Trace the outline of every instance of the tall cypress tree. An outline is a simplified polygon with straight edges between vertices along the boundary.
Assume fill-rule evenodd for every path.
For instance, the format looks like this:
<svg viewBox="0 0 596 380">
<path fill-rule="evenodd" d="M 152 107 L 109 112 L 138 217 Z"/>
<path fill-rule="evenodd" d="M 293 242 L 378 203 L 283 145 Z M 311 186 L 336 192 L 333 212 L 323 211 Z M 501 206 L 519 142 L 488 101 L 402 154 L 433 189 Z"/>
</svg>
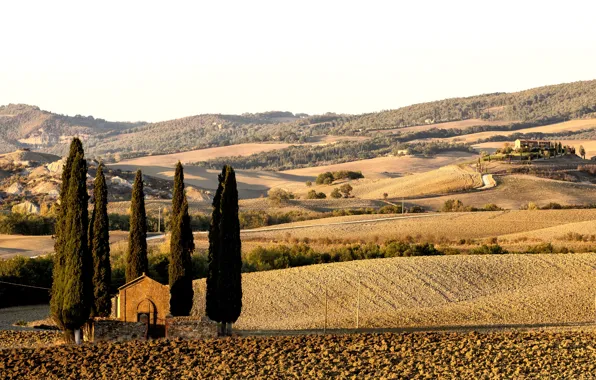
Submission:
<svg viewBox="0 0 596 380">
<path fill-rule="evenodd" d="M 194 292 L 192 286 L 192 268 L 191 255 L 194 248 L 194 244 L 188 211 L 188 204 L 186 198 L 184 197 L 181 209 L 172 229 L 171 240 L 171 255 L 169 267 L 169 281 L 171 297 L 170 300 L 170 313 L 175 316 L 185 316 L 189 315 L 192 307 Z M 187 232 L 190 231 L 190 240 Z"/>
<path fill-rule="evenodd" d="M 182 164 L 179 160 L 175 169 L 174 183 L 172 195 L 172 210 L 170 218 L 170 227 L 171 229 L 177 219 L 183 202 L 183 198 L 185 198 L 184 187 L 184 177 Z"/>
<path fill-rule="evenodd" d="M 137 170 L 132 192 L 130 222 L 130 228 L 128 250 L 126 270 L 126 281 L 128 282 L 133 280 L 148 272 L 147 243 L 147 225 L 144 198 L 143 183 L 141 170 Z"/>
<path fill-rule="evenodd" d="M 223 189 L 223 181 L 225 177 L 225 167 L 221 174 L 218 175 L 218 187 L 214 196 L 212 206 L 213 208 L 208 237 L 209 242 L 208 259 L 208 275 L 206 281 L 206 314 L 212 321 L 222 322 L 219 304 L 219 290 L 217 285 L 219 281 L 220 271 L 220 255 L 219 232 L 221 217 L 221 196 Z"/>
<path fill-rule="evenodd" d="M 222 187 L 220 206 L 221 217 L 219 230 L 220 258 L 220 272 L 217 285 L 219 296 L 219 305 L 221 316 L 221 321 L 225 324 L 225 334 L 231 334 L 231 325 L 237 320 L 241 313 L 242 305 L 241 268 L 242 267 L 241 252 L 240 225 L 238 214 L 238 197 L 237 184 L 234 171 L 231 166 L 227 165 L 224 168 L 225 175 Z"/>
<path fill-rule="evenodd" d="M 74 138 L 71 143 L 68 157 L 63 168 L 61 189 L 60 194 L 60 204 L 57 208 L 55 231 L 54 258 L 53 269 L 53 279 L 50 306 L 50 313 L 53 319 L 61 329 L 65 329 L 64 323 L 62 318 L 63 302 L 64 296 L 63 292 L 65 260 L 64 244 L 65 238 L 64 226 L 66 222 L 68 209 L 67 202 L 67 197 L 73 162 L 78 154 L 83 154 L 83 147 L 81 142 L 78 138 Z"/>
<path fill-rule="evenodd" d="M 109 292 L 111 284 L 110 248 L 109 241 L 109 223 L 107 210 L 108 196 L 107 187 L 103 170 L 103 164 L 99 164 L 94 182 L 94 204 L 95 202 L 90 230 L 92 234 L 89 240 L 91 243 L 90 250 L 92 254 L 93 262 L 93 282 L 94 302 L 91 315 L 94 316 L 106 317 L 110 315 L 111 309 L 111 301 Z"/>
<path fill-rule="evenodd" d="M 92 275 L 93 275 L 92 259 L 88 249 L 87 231 L 88 227 L 88 195 L 86 185 L 87 166 L 83 154 L 78 152 L 72 162 L 71 174 L 68 183 L 68 192 L 63 206 L 66 207 L 66 218 L 62 227 L 63 259 L 64 259 L 63 276 L 61 287 L 63 295 L 62 304 L 62 324 L 70 336 L 70 331 L 78 329 L 86 322 L 90 314 L 90 309 L 93 302 Z"/>
<path fill-rule="evenodd" d="M 192 268 L 191 255 L 194 250 L 194 239 L 192 234 L 191 221 L 188 211 L 188 205 L 186 197 L 184 193 L 184 180 L 182 164 L 179 161 L 176 167 L 172 205 L 170 248 L 169 279 L 169 283 L 171 296 L 170 301 L 170 313 L 175 316 L 182 316 L 189 315 L 192 307 L 193 297 L 194 292 L 192 288 Z"/>
</svg>

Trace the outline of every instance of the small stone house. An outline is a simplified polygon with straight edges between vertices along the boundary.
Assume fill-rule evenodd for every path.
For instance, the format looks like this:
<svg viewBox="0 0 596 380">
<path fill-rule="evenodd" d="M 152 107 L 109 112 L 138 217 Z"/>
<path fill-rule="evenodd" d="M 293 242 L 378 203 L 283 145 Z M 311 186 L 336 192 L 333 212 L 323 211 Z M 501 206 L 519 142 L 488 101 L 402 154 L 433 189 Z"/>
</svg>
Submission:
<svg viewBox="0 0 596 380">
<path fill-rule="evenodd" d="M 158 282 L 144 274 L 120 287 L 118 295 L 114 299 L 113 305 L 115 309 L 113 315 L 118 319 L 125 322 L 140 322 L 146 317 L 150 326 L 154 328 L 161 326 L 165 326 L 166 317 L 169 313 L 170 292 L 169 287 Z"/>
</svg>

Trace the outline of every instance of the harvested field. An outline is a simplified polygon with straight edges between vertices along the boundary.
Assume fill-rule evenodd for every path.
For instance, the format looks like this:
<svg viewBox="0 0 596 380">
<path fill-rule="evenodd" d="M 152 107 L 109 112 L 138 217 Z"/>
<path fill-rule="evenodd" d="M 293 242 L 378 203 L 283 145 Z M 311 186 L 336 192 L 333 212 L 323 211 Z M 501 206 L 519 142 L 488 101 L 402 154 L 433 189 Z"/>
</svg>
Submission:
<svg viewBox="0 0 596 380">
<path fill-rule="evenodd" d="M 492 131 L 482 132 L 448 138 L 445 140 L 453 141 L 472 142 L 498 135 L 507 136 L 517 133 L 554 133 L 566 131 L 577 131 L 587 129 L 592 129 L 596 128 L 596 119 L 583 119 L 579 120 L 573 120 L 565 122 L 529 128 L 521 129 L 513 131 Z"/>
<path fill-rule="evenodd" d="M 37 348 L 57 345 L 62 343 L 62 334 L 58 331 L 43 331 L 5 330 L 0 330 L 0 352 L 4 352 L 1 350 L 9 350 L 23 348 Z M 4 377 L 6 368 L 1 365 L 7 365 L 6 361 L 0 360 L 0 372 Z"/>
<path fill-rule="evenodd" d="M 467 255 L 376 259 L 319 265 L 243 274 L 243 311 L 235 326 L 240 329 L 263 330 L 322 329 L 325 323 L 325 283 L 328 290 L 328 328 L 354 328 L 356 324 L 358 285 L 360 279 L 359 327 L 370 328 L 501 325 L 523 325 L 574 323 L 592 323 L 594 319 L 594 300 L 596 253 L 562 255 Z M 194 314 L 201 314 L 204 309 L 205 280 L 196 280 Z"/>
<path fill-rule="evenodd" d="M 477 157 L 475 154 L 463 152 L 445 152 L 430 158 L 412 156 L 394 157 L 382 157 L 338 164 L 306 168 L 290 170 L 281 172 L 287 175 L 294 175 L 303 177 L 307 177 L 311 180 L 315 178 L 320 173 L 344 170 L 361 171 L 366 178 L 385 178 L 389 175 L 394 174 L 420 173 L 436 169 L 448 165 L 468 161 Z"/>
<path fill-rule="evenodd" d="M 135 378 L 139 377 L 156 379 L 191 378 L 269 379 L 274 378 L 405 378 L 416 379 L 439 378 L 589 378 L 594 369 L 594 342 L 596 334 L 589 332 L 532 332 L 528 333 L 451 334 L 437 333 L 332 335 L 255 338 L 221 339 L 200 341 L 181 341 L 161 340 L 145 342 L 111 343 L 77 346 L 64 346 L 31 350 L 18 349 L 0 351 L 1 370 L 6 378 L 46 379 L 51 378 L 93 379 L 98 378 Z"/>
<path fill-rule="evenodd" d="M 399 216 L 375 215 L 362 215 L 328 218 L 287 224 L 248 231 L 243 231 L 243 238 L 249 238 L 273 241 L 281 241 L 287 239 L 288 234 L 292 237 L 301 239 L 306 238 L 312 239 L 321 238 L 348 238 L 366 241 L 394 239 L 405 239 L 409 236 L 416 237 L 424 241 L 438 241 L 443 240 L 487 238 L 516 233 L 532 231 L 582 221 L 592 221 L 596 223 L 596 209 L 586 209 L 582 210 L 564 210 L 506 211 L 463 213 L 415 214 L 404 217 Z M 351 222 L 365 221 L 359 224 Z M 336 224 L 347 222 L 351 224 Z"/>
<path fill-rule="evenodd" d="M 431 129 L 464 129 L 476 126 L 495 126 L 508 125 L 514 122 L 509 121 L 493 121 L 478 119 L 468 119 L 466 120 L 440 123 L 425 125 L 414 126 L 408 127 L 384 130 L 379 130 L 379 132 L 386 133 L 412 132 L 416 132 L 427 131 Z"/>
<path fill-rule="evenodd" d="M 0 259 L 5 259 L 19 255 L 27 257 L 39 256 L 52 253 L 54 249 L 54 241 L 50 235 L 44 236 L 7 235 L 0 234 Z M 126 239 L 129 233 L 122 231 L 110 231 L 110 243 L 114 243 Z"/>
<path fill-rule="evenodd" d="M 396 178 L 377 180 L 358 180 L 351 183 L 354 189 L 352 193 L 355 197 L 366 199 L 383 199 L 383 194 L 387 193 L 390 198 L 407 197 L 416 197 L 457 192 L 480 187 L 484 184 L 479 173 L 464 169 L 455 165 L 448 166 L 422 173 Z"/>
<path fill-rule="evenodd" d="M 505 176 L 494 176 L 498 186 L 487 190 L 418 199 L 413 198 L 409 200 L 412 204 L 416 204 L 432 210 L 439 210 L 446 200 L 455 198 L 460 200 L 466 205 L 480 207 L 489 203 L 494 203 L 503 208 L 516 210 L 532 201 L 539 206 L 543 206 L 550 202 L 554 202 L 564 205 L 586 205 L 596 203 L 596 185 L 585 183 L 575 183 L 541 178 L 529 175 L 507 175 Z"/>
<path fill-rule="evenodd" d="M 265 152 L 273 150 L 285 149 L 293 144 L 259 143 L 254 144 L 241 144 L 221 147 L 202 149 L 172 154 L 139 157 L 133 159 L 120 161 L 118 165 L 126 165 L 143 167 L 146 166 L 169 166 L 174 167 L 179 160 L 183 163 L 203 161 L 221 157 L 234 156 L 247 156 L 256 153 Z"/>
</svg>

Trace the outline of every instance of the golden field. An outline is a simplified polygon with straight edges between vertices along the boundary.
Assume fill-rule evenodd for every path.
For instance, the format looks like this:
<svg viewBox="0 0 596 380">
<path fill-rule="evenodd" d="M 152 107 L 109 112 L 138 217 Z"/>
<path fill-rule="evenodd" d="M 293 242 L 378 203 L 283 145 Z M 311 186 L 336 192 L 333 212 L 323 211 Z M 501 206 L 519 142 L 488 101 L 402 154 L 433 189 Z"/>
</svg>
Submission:
<svg viewBox="0 0 596 380">
<path fill-rule="evenodd" d="M 516 325 L 527 326 L 567 323 L 593 323 L 596 253 L 581 254 L 495 255 L 466 255 L 375 259 L 318 265 L 262 272 L 243 274 L 243 311 L 235 326 L 240 329 L 265 330 L 322 329 L 325 324 L 325 288 L 327 288 L 327 328 L 355 328 L 357 308 L 360 328 L 459 326 L 486 326 Z M 204 309 L 205 280 L 195 280 L 195 314 L 201 314 Z"/>
<path fill-rule="evenodd" d="M 243 237 L 268 241 L 286 241 L 288 234 L 297 239 L 342 238 L 366 241 L 415 238 L 419 241 L 450 241 L 462 239 L 479 239 L 497 237 L 514 233 L 522 233 L 552 227 L 560 227 L 570 223 L 584 222 L 593 222 L 596 229 L 596 209 L 587 209 L 583 210 L 520 210 L 485 212 L 421 214 L 413 214 L 409 216 L 365 215 L 338 217 L 299 222 L 247 231 L 243 231 Z"/>
</svg>

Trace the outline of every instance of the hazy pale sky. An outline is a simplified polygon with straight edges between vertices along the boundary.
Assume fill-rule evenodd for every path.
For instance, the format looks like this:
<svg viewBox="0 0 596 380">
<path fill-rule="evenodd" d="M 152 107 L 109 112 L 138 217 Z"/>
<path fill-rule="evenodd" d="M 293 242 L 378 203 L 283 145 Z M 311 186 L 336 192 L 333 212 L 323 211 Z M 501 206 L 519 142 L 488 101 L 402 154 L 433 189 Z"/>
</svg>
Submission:
<svg viewBox="0 0 596 380">
<path fill-rule="evenodd" d="M 204 113 L 235 113 L 283 110 L 313 114 L 326 112 L 353 113 L 370 112 L 450 97 L 501 91 L 515 91 L 543 85 L 582 80 L 596 79 L 596 1 L 590 1 L 373 1 L 164 1 L 23 1 L 3 1 L 0 16 L 0 104 L 28 103 L 57 113 L 91 115 L 111 120 L 158 121 Z"/>
</svg>

